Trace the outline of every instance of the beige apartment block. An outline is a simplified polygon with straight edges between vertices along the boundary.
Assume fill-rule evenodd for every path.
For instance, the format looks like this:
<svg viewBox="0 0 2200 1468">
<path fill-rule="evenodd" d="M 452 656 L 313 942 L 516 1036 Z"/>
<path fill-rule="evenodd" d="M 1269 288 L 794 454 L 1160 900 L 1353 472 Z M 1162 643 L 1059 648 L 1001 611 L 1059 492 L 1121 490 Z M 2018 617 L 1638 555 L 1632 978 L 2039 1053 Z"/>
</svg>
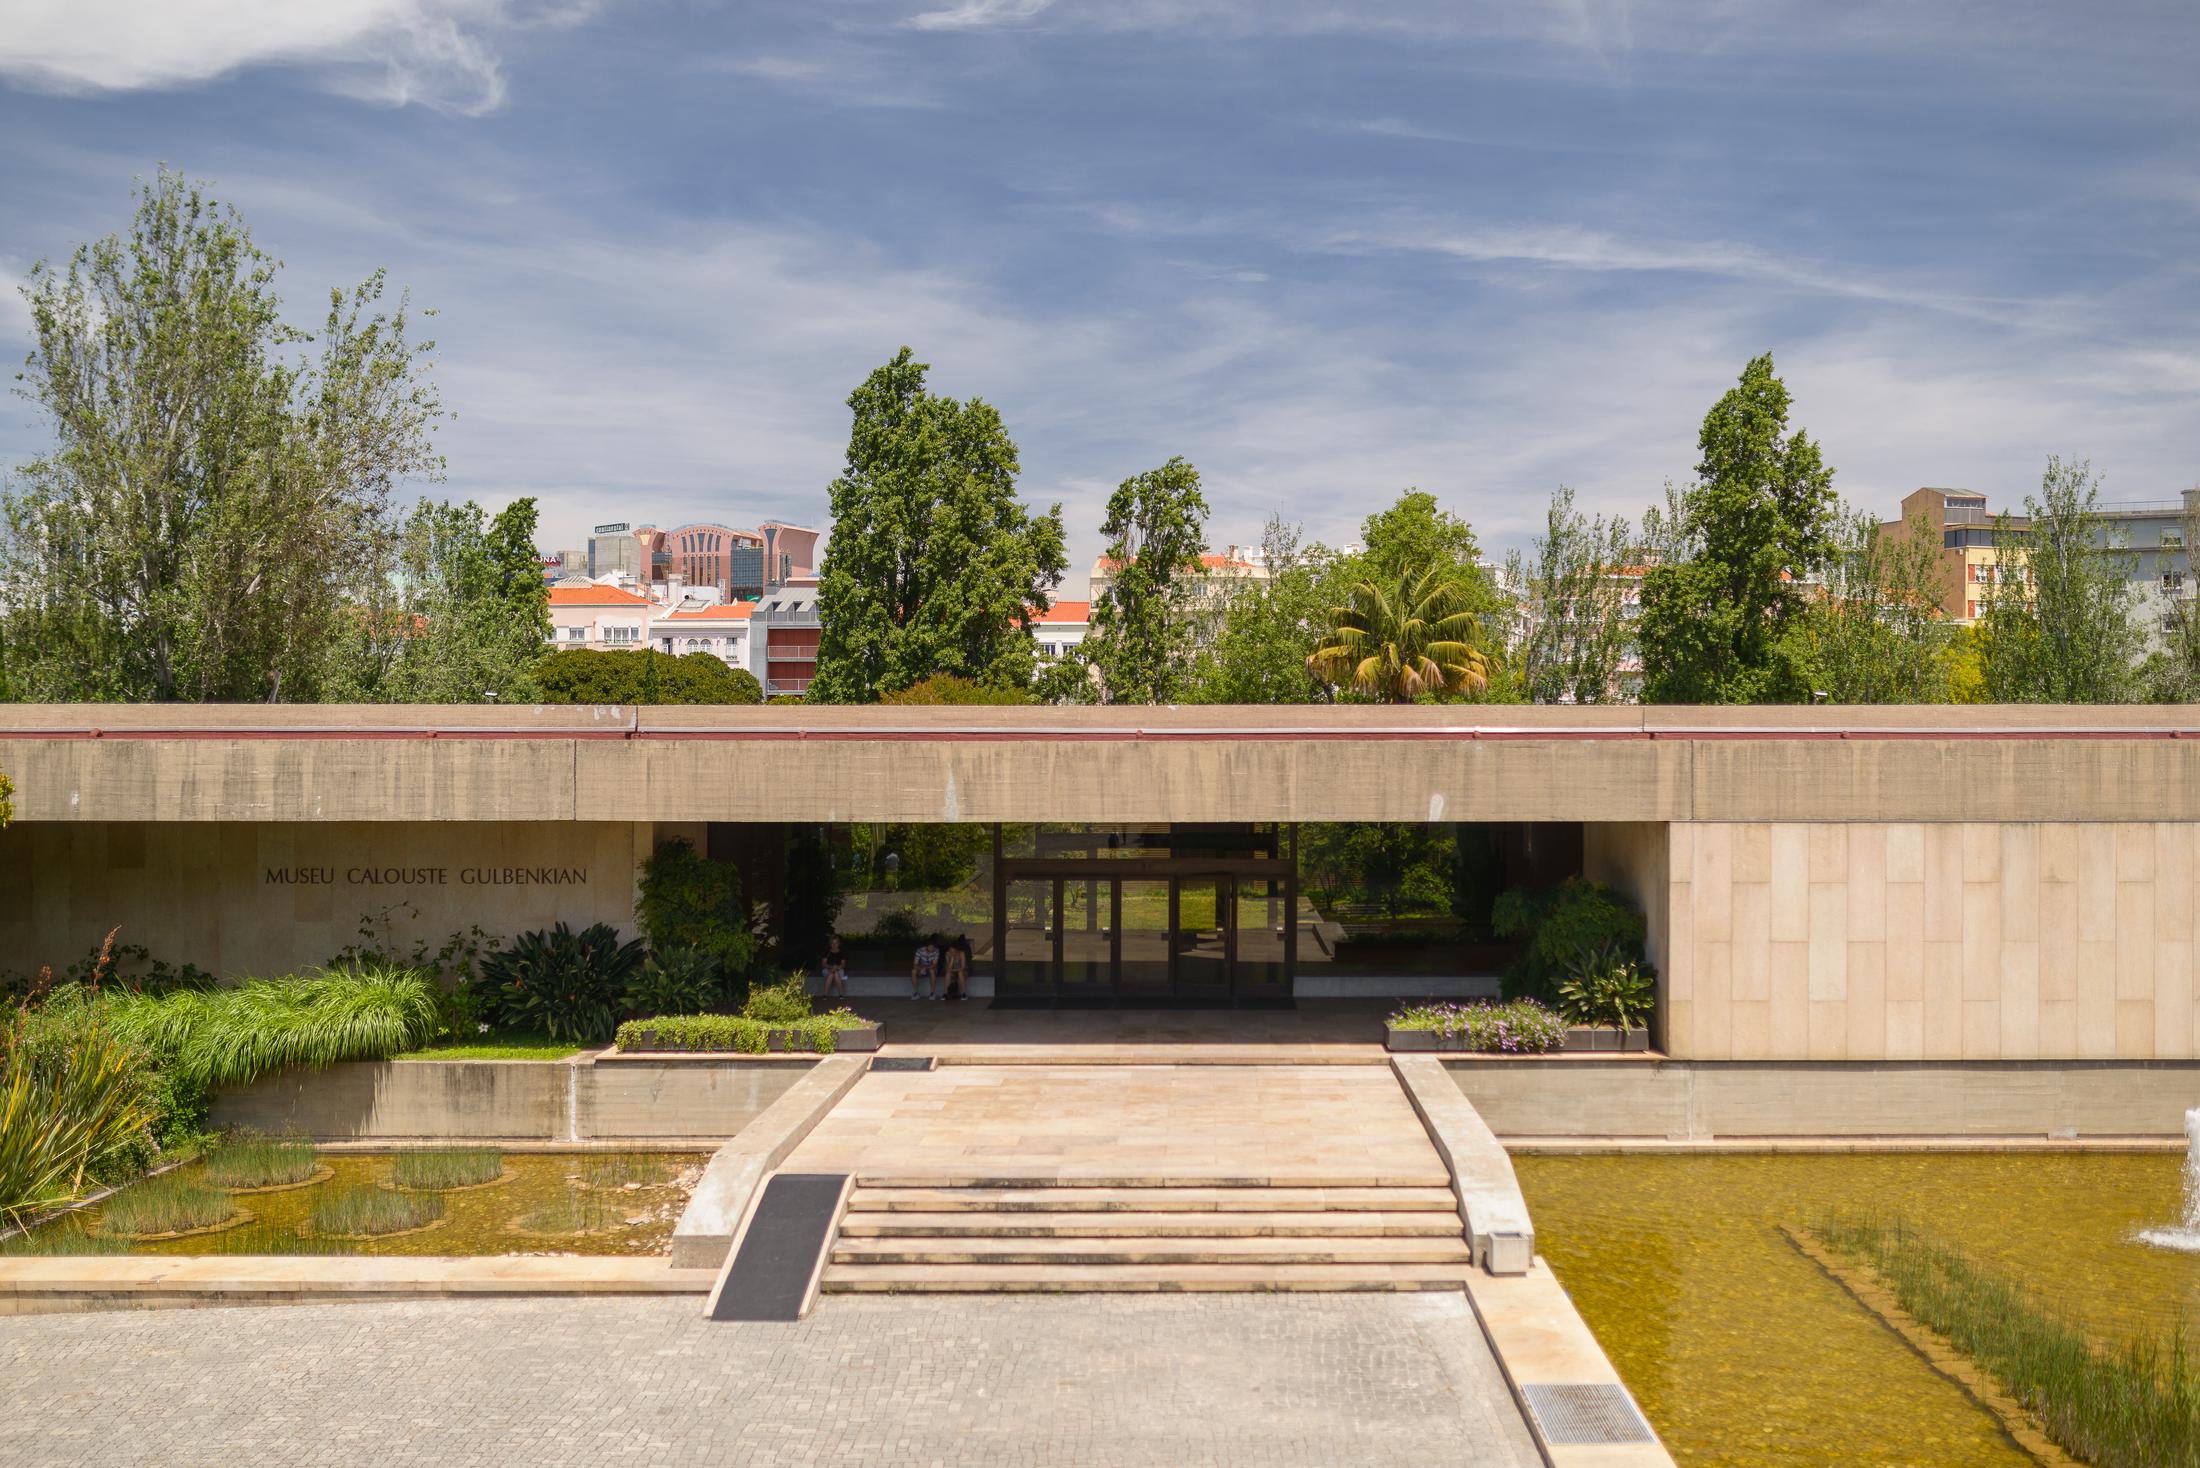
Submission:
<svg viewBox="0 0 2200 1468">
<path fill-rule="evenodd" d="M 2200 825 L 2188 822 L 2044 823 L 1741 822 L 1589 826 L 1588 873 L 1626 889 L 1651 914 L 1650 952 L 1661 973 L 1666 1053 L 1696 1060 L 2132 1060 L 2200 1058 L 2200 1010 L 2194 996 L 2196 880 L 2200 880 Z"/>
</svg>

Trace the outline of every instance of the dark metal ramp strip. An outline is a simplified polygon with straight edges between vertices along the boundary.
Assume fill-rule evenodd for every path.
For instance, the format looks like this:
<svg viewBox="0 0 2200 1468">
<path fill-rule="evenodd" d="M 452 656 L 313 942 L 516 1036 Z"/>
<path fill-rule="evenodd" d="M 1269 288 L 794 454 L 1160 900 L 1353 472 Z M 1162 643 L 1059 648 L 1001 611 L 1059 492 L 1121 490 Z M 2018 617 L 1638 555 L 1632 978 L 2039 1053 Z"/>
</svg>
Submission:
<svg viewBox="0 0 2200 1468">
<path fill-rule="evenodd" d="M 709 1316 L 712 1320 L 792 1322 L 801 1319 L 812 1297 L 850 1184 L 847 1174 L 780 1174 L 770 1178 L 711 1298 Z"/>
</svg>

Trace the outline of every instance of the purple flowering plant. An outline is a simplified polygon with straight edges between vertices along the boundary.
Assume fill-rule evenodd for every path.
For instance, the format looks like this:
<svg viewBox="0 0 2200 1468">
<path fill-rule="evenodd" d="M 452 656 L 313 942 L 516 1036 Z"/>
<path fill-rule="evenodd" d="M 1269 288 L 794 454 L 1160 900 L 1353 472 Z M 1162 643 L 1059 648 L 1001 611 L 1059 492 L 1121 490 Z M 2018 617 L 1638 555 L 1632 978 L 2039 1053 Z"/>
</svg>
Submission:
<svg viewBox="0 0 2200 1468">
<path fill-rule="evenodd" d="M 1505 1003 L 1432 1001 L 1408 1006 L 1389 1016 L 1389 1024 L 1397 1029 L 1433 1032 L 1443 1037 L 1463 1037 L 1467 1050 L 1479 1052 L 1535 1054 L 1555 1051 L 1563 1048 L 1565 1024 L 1557 1014 L 1530 998 Z"/>
</svg>

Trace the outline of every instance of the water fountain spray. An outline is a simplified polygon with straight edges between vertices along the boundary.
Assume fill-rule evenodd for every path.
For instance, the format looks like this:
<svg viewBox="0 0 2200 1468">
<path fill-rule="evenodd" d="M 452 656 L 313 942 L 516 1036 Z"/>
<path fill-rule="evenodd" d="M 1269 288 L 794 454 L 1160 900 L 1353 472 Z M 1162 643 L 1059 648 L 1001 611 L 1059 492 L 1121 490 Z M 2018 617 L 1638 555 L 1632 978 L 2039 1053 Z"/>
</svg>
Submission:
<svg viewBox="0 0 2200 1468">
<path fill-rule="evenodd" d="M 2146 1230 L 2138 1235 L 2139 1241 L 2153 1246 L 2200 1253 L 2200 1107 L 2186 1112 L 2185 1123 L 2188 1149 L 2183 1176 L 2183 1202 L 2181 1223 L 2176 1227 Z"/>
</svg>

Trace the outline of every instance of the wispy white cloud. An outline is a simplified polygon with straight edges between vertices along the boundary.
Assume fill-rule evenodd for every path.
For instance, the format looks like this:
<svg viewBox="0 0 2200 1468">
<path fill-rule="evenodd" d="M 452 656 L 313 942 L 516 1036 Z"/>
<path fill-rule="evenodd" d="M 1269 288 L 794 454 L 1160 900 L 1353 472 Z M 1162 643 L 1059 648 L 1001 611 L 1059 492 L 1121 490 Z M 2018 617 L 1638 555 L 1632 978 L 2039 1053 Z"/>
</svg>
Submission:
<svg viewBox="0 0 2200 1468">
<path fill-rule="evenodd" d="M 515 25 L 573 23 L 593 8 L 579 0 L 529 7 L 521 0 L 133 0 L 9 0 L 0 9 L 0 77 L 62 92 L 110 92 L 166 88 L 203 83 L 254 65 L 304 65 L 319 71 L 333 91 L 393 105 L 417 104 L 465 114 L 484 113 L 502 104 L 507 83 L 492 37 Z"/>
<path fill-rule="evenodd" d="M 956 4 L 944 9 L 921 12 L 911 17 L 907 24 L 914 28 L 929 30 L 955 30 L 1019 24 L 1032 19 L 1049 9 L 1054 0 L 961 0 Z"/>
</svg>

